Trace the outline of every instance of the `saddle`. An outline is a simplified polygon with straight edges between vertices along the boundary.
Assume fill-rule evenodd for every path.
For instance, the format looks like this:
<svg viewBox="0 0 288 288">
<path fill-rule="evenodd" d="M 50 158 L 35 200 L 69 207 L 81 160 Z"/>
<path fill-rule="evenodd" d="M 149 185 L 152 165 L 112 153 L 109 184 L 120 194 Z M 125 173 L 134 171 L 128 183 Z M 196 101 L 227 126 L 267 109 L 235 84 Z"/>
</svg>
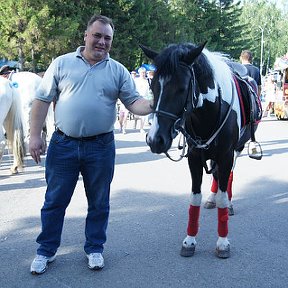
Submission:
<svg viewBox="0 0 288 288">
<path fill-rule="evenodd" d="M 263 112 L 260 98 L 258 95 L 258 86 L 255 80 L 248 76 L 248 72 L 245 66 L 239 63 L 231 62 L 229 66 L 231 69 L 233 74 L 233 78 L 235 83 L 240 104 L 241 110 L 241 129 L 243 132 L 242 136 L 245 132 L 243 131 L 249 131 L 251 139 L 251 142 L 248 143 L 248 156 L 253 159 L 260 160 L 262 157 L 262 152 L 261 145 L 256 141 L 255 136 L 255 132 L 257 125 L 260 121 L 262 117 Z"/>
<path fill-rule="evenodd" d="M 262 108 L 261 101 L 258 95 L 258 86 L 255 80 L 248 76 L 248 72 L 245 66 L 239 63 L 230 61 L 226 64 L 230 67 L 233 74 L 233 78 L 236 86 L 241 109 L 241 116 L 242 121 L 241 126 L 243 127 L 249 124 L 257 123 L 261 120 L 262 114 Z"/>
<path fill-rule="evenodd" d="M 244 78 L 238 76 L 234 74 L 233 76 L 237 90 L 237 92 L 240 103 L 242 118 L 242 127 L 247 125 L 251 123 L 257 123 L 261 120 L 262 114 L 262 107 L 260 99 L 258 95 L 258 91 L 257 84 L 254 79 L 248 76 Z"/>
</svg>

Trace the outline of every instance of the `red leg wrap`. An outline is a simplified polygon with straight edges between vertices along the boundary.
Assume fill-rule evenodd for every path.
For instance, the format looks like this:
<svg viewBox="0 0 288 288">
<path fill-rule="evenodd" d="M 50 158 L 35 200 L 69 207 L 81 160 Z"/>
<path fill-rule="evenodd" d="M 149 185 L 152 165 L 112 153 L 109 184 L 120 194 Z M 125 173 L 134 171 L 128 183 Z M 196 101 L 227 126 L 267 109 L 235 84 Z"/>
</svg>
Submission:
<svg viewBox="0 0 288 288">
<path fill-rule="evenodd" d="M 217 193 L 218 189 L 218 180 L 217 182 L 213 176 L 213 179 L 211 187 L 211 192 L 216 193 Z"/>
<path fill-rule="evenodd" d="M 189 212 L 189 218 L 187 231 L 187 235 L 192 236 L 196 236 L 198 232 L 199 224 L 200 206 L 196 206 L 190 205 Z"/>
<path fill-rule="evenodd" d="M 231 201 L 232 197 L 232 189 L 233 175 L 233 171 L 232 171 L 229 176 L 227 188 L 228 199 Z"/>
<path fill-rule="evenodd" d="M 228 233 L 228 217 L 229 219 L 228 213 L 228 209 L 227 207 L 225 208 L 218 208 L 218 235 L 221 237 L 227 237 Z"/>
</svg>

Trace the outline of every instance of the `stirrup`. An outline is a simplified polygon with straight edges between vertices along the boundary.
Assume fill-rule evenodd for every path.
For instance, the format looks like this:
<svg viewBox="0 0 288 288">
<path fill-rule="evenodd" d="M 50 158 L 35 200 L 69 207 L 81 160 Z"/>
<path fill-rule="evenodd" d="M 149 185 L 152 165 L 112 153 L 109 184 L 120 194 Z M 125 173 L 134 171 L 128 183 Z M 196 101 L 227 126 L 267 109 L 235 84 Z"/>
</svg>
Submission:
<svg viewBox="0 0 288 288">
<path fill-rule="evenodd" d="M 250 141 L 248 144 L 248 156 L 253 159 L 257 160 L 261 160 L 263 155 L 261 145 L 256 141 Z"/>
</svg>

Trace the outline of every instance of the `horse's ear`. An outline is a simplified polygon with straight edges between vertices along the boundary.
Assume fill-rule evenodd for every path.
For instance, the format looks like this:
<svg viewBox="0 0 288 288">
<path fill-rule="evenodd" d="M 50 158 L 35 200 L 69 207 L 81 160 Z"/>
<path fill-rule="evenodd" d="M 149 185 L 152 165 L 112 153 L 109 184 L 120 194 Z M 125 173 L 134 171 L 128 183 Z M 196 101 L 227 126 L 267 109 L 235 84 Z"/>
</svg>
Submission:
<svg viewBox="0 0 288 288">
<path fill-rule="evenodd" d="M 150 59 L 154 60 L 158 55 L 159 53 L 146 47 L 141 44 L 139 44 L 139 46 L 147 57 Z"/>
<path fill-rule="evenodd" d="M 185 58 L 185 61 L 186 63 L 191 65 L 195 60 L 202 52 L 207 42 L 206 40 L 205 42 L 201 44 L 195 48 L 190 51 Z"/>
</svg>

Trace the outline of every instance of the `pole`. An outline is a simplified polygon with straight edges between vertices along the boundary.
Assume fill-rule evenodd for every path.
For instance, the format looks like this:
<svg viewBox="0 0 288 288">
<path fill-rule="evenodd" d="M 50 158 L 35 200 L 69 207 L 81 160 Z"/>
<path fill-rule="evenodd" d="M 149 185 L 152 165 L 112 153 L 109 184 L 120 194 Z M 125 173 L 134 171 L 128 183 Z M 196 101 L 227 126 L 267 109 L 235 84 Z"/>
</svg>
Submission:
<svg viewBox="0 0 288 288">
<path fill-rule="evenodd" d="M 261 48 L 260 63 L 260 74 L 262 77 L 263 65 L 263 56 L 264 40 L 264 28 L 263 28 L 259 26 L 259 27 L 261 30 Z"/>
</svg>

